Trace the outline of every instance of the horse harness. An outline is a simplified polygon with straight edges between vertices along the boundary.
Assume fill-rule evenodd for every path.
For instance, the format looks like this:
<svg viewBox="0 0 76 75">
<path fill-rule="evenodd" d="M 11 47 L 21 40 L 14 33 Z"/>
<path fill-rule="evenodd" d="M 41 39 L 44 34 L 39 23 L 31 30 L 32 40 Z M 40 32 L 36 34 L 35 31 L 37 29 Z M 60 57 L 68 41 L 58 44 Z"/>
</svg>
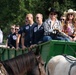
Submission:
<svg viewBox="0 0 76 75">
<path fill-rule="evenodd" d="M 76 61 L 72 64 L 71 64 L 68 75 L 70 75 L 70 72 L 73 66 L 76 66 Z"/>
<path fill-rule="evenodd" d="M 72 75 L 69 73 L 71 73 L 71 69 L 75 66 L 76 66 L 76 60 L 72 60 L 72 59 L 67 56 L 69 55 L 63 55 L 70 64 L 71 62 L 70 68 L 68 74 L 68 75 Z"/>
</svg>

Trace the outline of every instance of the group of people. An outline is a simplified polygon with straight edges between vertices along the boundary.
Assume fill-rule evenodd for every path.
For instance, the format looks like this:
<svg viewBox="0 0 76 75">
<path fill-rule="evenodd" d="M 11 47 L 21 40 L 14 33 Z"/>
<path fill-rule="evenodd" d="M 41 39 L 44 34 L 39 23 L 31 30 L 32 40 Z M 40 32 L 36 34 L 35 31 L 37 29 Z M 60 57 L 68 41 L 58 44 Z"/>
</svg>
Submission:
<svg viewBox="0 0 76 75">
<path fill-rule="evenodd" d="M 25 49 L 26 47 L 30 47 L 32 45 L 42 43 L 43 41 L 44 30 L 43 23 L 43 18 L 42 14 L 38 13 L 36 16 L 36 24 L 33 19 L 33 15 L 30 13 L 26 15 L 25 21 L 25 25 L 24 26 L 19 28 L 19 26 L 13 25 L 11 27 L 11 32 L 8 36 L 6 46 L 7 44 L 7 47 L 19 49 L 20 48 Z"/>
<path fill-rule="evenodd" d="M 25 25 L 22 27 L 17 26 L 19 25 L 15 26 L 17 25 L 12 25 L 11 28 L 11 32 L 8 36 L 7 41 L 7 47 L 19 49 L 20 48 L 25 49 L 27 47 L 31 47 L 35 45 L 35 44 L 39 44 L 50 40 L 58 40 L 71 41 L 75 41 L 76 39 L 76 16 L 75 18 L 76 14 L 75 11 L 74 11 L 71 9 L 67 10 L 69 11 L 67 12 L 62 16 L 61 15 L 61 19 L 60 21 L 57 19 L 58 15 L 59 12 L 54 8 L 52 8 L 49 10 L 49 14 L 47 15 L 49 15 L 48 19 L 46 19 L 43 23 L 43 15 L 40 13 L 36 14 L 35 18 L 36 22 L 36 24 L 33 19 L 33 14 L 30 13 L 26 15 L 25 20 Z"/>
</svg>

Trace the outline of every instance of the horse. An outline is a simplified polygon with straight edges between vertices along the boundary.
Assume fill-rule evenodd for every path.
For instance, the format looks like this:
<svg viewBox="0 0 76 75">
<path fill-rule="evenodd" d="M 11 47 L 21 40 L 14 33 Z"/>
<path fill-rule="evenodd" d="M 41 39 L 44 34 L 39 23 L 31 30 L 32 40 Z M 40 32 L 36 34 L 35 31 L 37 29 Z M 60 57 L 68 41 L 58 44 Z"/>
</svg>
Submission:
<svg viewBox="0 0 76 75">
<path fill-rule="evenodd" d="M 27 53 L 17 56 L 14 58 L 8 60 L 2 61 L 0 61 L 0 75 L 45 75 L 45 73 L 44 64 L 42 59 L 39 53 L 38 54 L 38 50 L 37 48 L 36 52 L 32 51 L 30 51 Z"/>
<path fill-rule="evenodd" d="M 48 62 L 46 66 L 46 75 L 76 75 L 76 58 L 72 56 L 68 55 L 58 55 L 53 57 L 48 61 Z"/>
</svg>

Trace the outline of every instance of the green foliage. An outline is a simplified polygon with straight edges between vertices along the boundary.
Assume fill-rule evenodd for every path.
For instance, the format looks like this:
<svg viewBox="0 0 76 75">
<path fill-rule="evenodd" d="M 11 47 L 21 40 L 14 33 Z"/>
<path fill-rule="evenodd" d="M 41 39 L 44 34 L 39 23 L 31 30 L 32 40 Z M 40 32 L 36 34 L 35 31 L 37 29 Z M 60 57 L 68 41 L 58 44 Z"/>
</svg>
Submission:
<svg viewBox="0 0 76 75">
<path fill-rule="evenodd" d="M 9 33 L 10 30 L 10 26 L 13 24 L 21 25 L 20 26 L 24 24 L 25 15 L 28 13 L 33 13 L 34 15 L 34 16 L 38 13 L 42 13 L 45 19 L 46 17 L 47 19 L 47 12 L 49 8 L 54 7 L 59 11 L 60 11 L 60 13 L 64 12 L 64 11 L 69 9 L 70 8 L 74 9 L 75 11 L 76 9 L 76 3 L 75 5 L 76 1 L 76 0 L 1 0 L 0 3 L 0 29 L 1 27 L 3 31 L 5 36 Z"/>
</svg>

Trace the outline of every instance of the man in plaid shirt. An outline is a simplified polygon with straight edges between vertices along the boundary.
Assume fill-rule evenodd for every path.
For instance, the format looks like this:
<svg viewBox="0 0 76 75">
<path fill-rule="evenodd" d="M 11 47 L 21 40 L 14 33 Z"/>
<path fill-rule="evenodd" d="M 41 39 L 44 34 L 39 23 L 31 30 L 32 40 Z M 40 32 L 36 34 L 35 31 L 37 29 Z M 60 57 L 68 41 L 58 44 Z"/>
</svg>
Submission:
<svg viewBox="0 0 76 75">
<path fill-rule="evenodd" d="M 61 36 L 63 35 L 59 35 L 55 34 L 58 33 L 56 31 L 62 32 L 60 31 L 62 31 L 62 27 L 61 23 L 57 18 L 58 14 L 57 16 L 58 12 L 55 10 L 57 9 L 51 8 L 49 12 L 49 18 L 45 21 L 43 25 L 44 25 L 44 39 L 43 37 L 44 42 L 51 40 L 61 40 L 70 41 L 70 39 L 66 37 Z"/>
</svg>

